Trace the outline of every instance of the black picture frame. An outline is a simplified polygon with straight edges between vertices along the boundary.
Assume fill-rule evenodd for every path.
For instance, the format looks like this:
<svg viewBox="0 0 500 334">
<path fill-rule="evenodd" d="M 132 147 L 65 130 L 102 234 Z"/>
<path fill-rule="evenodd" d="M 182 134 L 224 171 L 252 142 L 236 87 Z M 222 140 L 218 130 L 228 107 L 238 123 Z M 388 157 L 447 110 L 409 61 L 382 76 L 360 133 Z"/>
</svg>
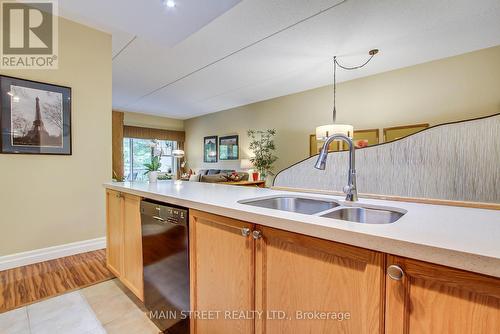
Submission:
<svg viewBox="0 0 500 334">
<path fill-rule="evenodd" d="M 0 154 L 28 154 L 51 155 L 72 155 L 71 94 L 71 88 L 53 84 L 0 75 Z"/>
<path fill-rule="evenodd" d="M 217 145 L 218 141 L 218 137 L 216 136 L 205 136 L 203 142 L 203 152 L 204 160 L 202 160 L 206 163 L 215 163 L 217 162 L 218 154 L 218 149 Z"/>
<path fill-rule="evenodd" d="M 219 137 L 219 161 L 234 160 L 239 160 L 239 135 L 230 135 L 228 136 Z"/>
</svg>

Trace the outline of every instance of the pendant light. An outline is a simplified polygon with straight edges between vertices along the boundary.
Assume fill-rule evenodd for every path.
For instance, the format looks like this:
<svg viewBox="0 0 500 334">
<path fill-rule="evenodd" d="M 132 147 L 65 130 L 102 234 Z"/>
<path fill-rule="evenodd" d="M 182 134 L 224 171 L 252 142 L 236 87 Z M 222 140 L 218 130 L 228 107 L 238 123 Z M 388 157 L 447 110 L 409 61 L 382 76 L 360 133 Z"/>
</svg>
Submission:
<svg viewBox="0 0 500 334">
<path fill-rule="evenodd" d="M 353 67 L 347 67 L 339 64 L 335 55 L 333 59 L 334 60 L 333 65 L 334 65 L 333 72 L 333 85 L 334 91 L 333 98 L 332 123 L 316 127 L 316 139 L 323 141 L 330 136 L 334 134 L 342 134 L 352 138 L 354 133 L 354 129 L 352 125 L 344 124 L 337 124 L 336 121 L 336 70 L 337 66 L 343 69 L 348 70 L 352 70 L 361 68 L 365 66 L 379 51 L 378 49 L 374 49 L 369 51 L 369 59 L 361 65 Z"/>
</svg>

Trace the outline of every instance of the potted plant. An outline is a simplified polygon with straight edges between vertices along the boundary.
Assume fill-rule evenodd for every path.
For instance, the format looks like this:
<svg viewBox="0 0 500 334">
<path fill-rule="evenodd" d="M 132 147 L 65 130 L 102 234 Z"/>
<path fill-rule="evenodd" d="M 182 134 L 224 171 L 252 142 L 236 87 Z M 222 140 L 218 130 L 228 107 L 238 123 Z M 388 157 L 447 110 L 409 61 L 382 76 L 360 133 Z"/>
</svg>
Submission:
<svg viewBox="0 0 500 334">
<path fill-rule="evenodd" d="M 269 129 L 267 130 L 248 130 L 247 133 L 250 139 L 249 147 L 252 152 L 253 150 L 254 157 L 250 158 L 250 160 L 255 168 L 259 171 L 261 180 L 265 180 L 268 175 L 274 175 L 272 171 L 273 169 L 273 164 L 278 158 L 274 155 L 275 147 L 274 141 L 273 139 L 276 134 L 276 129 Z"/>
<path fill-rule="evenodd" d="M 157 181 L 158 177 L 158 172 L 160 169 L 161 165 L 160 160 L 160 156 L 153 156 L 151 162 L 152 163 L 147 163 L 143 165 L 146 167 L 146 172 L 143 174 L 148 174 L 149 181 L 150 183 L 154 183 Z"/>
<path fill-rule="evenodd" d="M 162 164 L 160 162 L 163 151 L 160 146 L 158 140 L 154 139 L 153 139 L 149 145 L 151 149 L 151 154 L 152 156 L 151 163 L 147 163 L 143 164 L 146 168 L 146 172 L 144 174 L 148 174 L 149 182 L 153 183 L 157 182 L 158 178 L 158 173 Z"/>
</svg>

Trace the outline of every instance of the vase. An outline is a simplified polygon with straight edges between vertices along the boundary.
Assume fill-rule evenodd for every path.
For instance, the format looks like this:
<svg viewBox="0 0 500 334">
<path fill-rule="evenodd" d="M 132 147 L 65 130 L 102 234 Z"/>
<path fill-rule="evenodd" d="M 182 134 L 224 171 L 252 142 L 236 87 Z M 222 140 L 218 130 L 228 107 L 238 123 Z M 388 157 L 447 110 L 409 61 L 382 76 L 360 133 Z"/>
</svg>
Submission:
<svg viewBox="0 0 500 334">
<path fill-rule="evenodd" d="M 262 181 L 266 181 L 267 176 L 265 172 L 261 172 L 263 173 L 260 173 L 260 180 Z"/>
<path fill-rule="evenodd" d="M 156 171 L 150 171 L 148 174 L 149 182 L 152 183 L 156 183 L 158 178 L 158 172 Z"/>
<path fill-rule="evenodd" d="M 259 179 L 259 173 L 257 172 L 253 172 L 252 175 L 252 181 L 258 181 Z"/>
</svg>

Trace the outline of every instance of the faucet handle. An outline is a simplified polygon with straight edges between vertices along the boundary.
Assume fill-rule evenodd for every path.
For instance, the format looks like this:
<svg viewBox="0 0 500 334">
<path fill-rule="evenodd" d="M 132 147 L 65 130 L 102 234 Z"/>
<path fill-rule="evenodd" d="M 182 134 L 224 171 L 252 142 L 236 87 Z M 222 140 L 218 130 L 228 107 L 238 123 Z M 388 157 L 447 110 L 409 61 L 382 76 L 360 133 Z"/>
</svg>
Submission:
<svg viewBox="0 0 500 334">
<path fill-rule="evenodd" d="M 355 188 L 353 185 L 347 185 L 343 187 L 343 192 L 346 194 L 351 194 L 352 192 Z"/>
</svg>

